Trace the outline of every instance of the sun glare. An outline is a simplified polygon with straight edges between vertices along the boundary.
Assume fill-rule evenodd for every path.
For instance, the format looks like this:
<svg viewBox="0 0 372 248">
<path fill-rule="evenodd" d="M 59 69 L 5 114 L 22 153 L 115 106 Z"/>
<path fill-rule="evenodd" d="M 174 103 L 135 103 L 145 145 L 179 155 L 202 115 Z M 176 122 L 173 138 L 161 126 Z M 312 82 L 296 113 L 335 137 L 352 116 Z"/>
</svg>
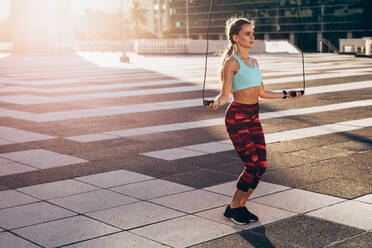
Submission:
<svg viewBox="0 0 372 248">
<path fill-rule="evenodd" d="M 10 1 L 8 0 L 1 0 L 0 3 L 0 20 L 5 18 L 9 16 L 10 14 Z"/>
<path fill-rule="evenodd" d="M 121 1 L 123 0 L 104 0 L 106 1 L 100 0 L 76 0 L 72 1 L 72 7 L 74 12 L 81 13 L 85 11 L 85 9 L 98 9 L 105 12 L 120 12 L 121 10 Z"/>
</svg>

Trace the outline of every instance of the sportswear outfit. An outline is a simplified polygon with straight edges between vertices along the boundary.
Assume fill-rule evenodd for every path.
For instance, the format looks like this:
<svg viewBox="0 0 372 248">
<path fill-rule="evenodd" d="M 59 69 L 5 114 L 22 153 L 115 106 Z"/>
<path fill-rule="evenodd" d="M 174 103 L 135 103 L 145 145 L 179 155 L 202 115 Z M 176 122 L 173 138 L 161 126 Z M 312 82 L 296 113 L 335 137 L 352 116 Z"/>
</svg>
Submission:
<svg viewBox="0 0 372 248">
<path fill-rule="evenodd" d="M 234 147 L 245 166 L 244 170 L 238 179 L 237 188 L 242 191 L 247 192 L 249 188 L 255 189 L 266 169 L 266 148 L 264 136 L 259 117 L 259 107 L 258 103 L 254 104 L 245 104 L 234 102 L 232 102 L 226 111 L 225 120 L 226 128 Z M 232 82 L 232 92 L 246 88 L 260 86 L 262 81 L 262 74 L 257 65 L 252 61 L 254 67 L 252 68 L 248 66 L 235 54 L 231 55 L 239 62 L 240 68 L 238 72 L 234 74 Z"/>
</svg>

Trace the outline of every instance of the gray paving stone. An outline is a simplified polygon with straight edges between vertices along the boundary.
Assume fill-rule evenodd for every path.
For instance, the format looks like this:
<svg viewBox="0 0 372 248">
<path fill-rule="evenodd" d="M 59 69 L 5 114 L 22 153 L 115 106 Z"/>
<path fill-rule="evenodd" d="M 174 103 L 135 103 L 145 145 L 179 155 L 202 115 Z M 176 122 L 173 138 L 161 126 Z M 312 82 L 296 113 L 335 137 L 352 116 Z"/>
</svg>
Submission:
<svg viewBox="0 0 372 248">
<path fill-rule="evenodd" d="M 344 240 L 345 238 L 352 237 L 365 231 L 359 229 L 322 220 L 301 215 L 296 217 L 290 218 L 271 225 L 256 228 L 251 231 L 266 237 L 270 240 L 280 241 L 281 245 L 278 247 L 305 247 L 320 248 L 338 241 Z"/>
<path fill-rule="evenodd" d="M 10 247 L 19 248 L 36 248 L 41 246 L 39 246 L 34 244 L 11 233 L 7 232 L 4 232 L 0 233 L 0 248 L 12 248 Z"/>
<path fill-rule="evenodd" d="M 350 177 L 352 178 L 341 178 L 329 179 L 300 186 L 302 189 L 320 193 L 348 199 L 353 199 L 362 195 L 372 192 L 372 183 L 365 181 L 361 180 L 362 175 L 358 178 Z"/>
<path fill-rule="evenodd" d="M 220 164 L 216 163 L 215 167 L 211 164 L 208 169 L 208 166 L 204 166 L 205 168 L 210 170 L 228 174 L 235 176 L 236 179 L 240 176 L 244 169 L 244 163 L 243 165 L 242 161 L 235 161 L 224 164 Z M 204 167 L 202 166 L 201 166 L 202 168 Z M 216 159 L 218 159 L 217 157 Z"/>
<path fill-rule="evenodd" d="M 141 174 L 125 170 L 115 170 L 117 171 L 113 171 L 87 176 L 75 178 L 77 180 L 91 184 L 99 187 L 106 188 L 118 186 L 137 182 L 153 179 L 153 177 L 151 177 Z"/>
<path fill-rule="evenodd" d="M 6 229 L 12 229 L 45 222 L 61 218 L 63 218 L 75 215 L 75 213 L 44 202 L 34 203 L 0 210 L 0 226 Z"/>
<path fill-rule="evenodd" d="M 263 204 L 291 211 L 298 213 L 302 213 L 321 208 L 337 203 L 344 201 L 344 199 L 334 197 L 320 194 L 302 190 L 296 189 L 292 189 L 286 191 L 277 193 L 270 195 L 252 199 L 252 201 Z"/>
<path fill-rule="evenodd" d="M 0 167 L 0 176 L 3 176 L 15 174 L 25 172 L 37 170 L 37 169 L 31 167 L 26 165 L 11 161 L 10 161 L 7 163 L 1 164 Z"/>
<path fill-rule="evenodd" d="M 195 248 L 285 248 L 299 248 L 299 246 L 290 246 L 284 245 L 279 241 L 267 238 L 266 236 L 251 232 L 247 231 L 243 231 L 241 232 L 229 235 L 209 241 L 204 242 L 190 247 Z"/>
<path fill-rule="evenodd" d="M 369 194 L 355 199 L 357 201 L 359 201 L 372 204 L 372 194 Z"/>
<path fill-rule="evenodd" d="M 162 178 L 162 179 L 178 183 L 192 187 L 197 188 L 202 188 L 231 181 L 237 178 L 236 176 L 229 173 L 208 169 L 197 169 L 190 171 L 169 176 Z"/>
<path fill-rule="evenodd" d="M 2 126 L 0 128 L 0 133 L 1 137 L 5 139 L 14 143 L 20 143 L 25 142 L 36 141 L 52 139 L 56 138 L 57 137 L 42 134 L 38 133 L 21 130 L 15 128 L 11 128 Z"/>
<path fill-rule="evenodd" d="M 319 161 L 319 159 L 312 157 L 302 156 L 298 156 L 299 151 L 295 151 L 292 153 L 290 153 L 276 152 L 268 150 L 267 157 L 268 171 L 271 171 L 285 168 L 289 168 L 295 166 L 307 164 L 313 162 Z"/>
<path fill-rule="evenodd" d="M 331 144 L 350 141 L 350 137 L 343 135 L 340 133 L 336 134 L 331 134 L 320 136 L 308 137 L 310 138 L 288 141 L 270 144 L 267 145 L 267 150 L 269 151 L 282 152 L 284 153 L 306 149 L 310 147 L 314 147 L 325 146 Z M 365 129 L 359 129 L 359 130 L 347 132 L 349 133 L 356 132 L 360 132 Z"/>
<path fill-rule="evenodd" d="M 76 216 L 74 217 L 68 218 L 54 221 L 37 225 L 23 228 L 15 230 L 14 232 L 21 236 L 26 238 L 45 247 L 55 247 L 64 245 L 101 236 L 120 231 L 121 230 L 83 216 Z"/>
<path fill-rule="evenodd" d="M 239 157 L 225 156 L 223 156 L 227 153 L 223 152 L 220 152 L 216 154 L 208 154 L 200 156 L 193 158 L 188 158 L 177 160 L 177 162 L 184 164 L 195 166 L 206 169 L 211 169 L 220 168 L 220 166 L 224 166 L 229 165 L 235 162 L 239 161 L 243 167 L 243 164 L 240 159 Z"/>
<path fill-rule="evenodd" d="M 311 163 L 328 159 L 336 157 L 341 157 L 353 152 L 346 149 L 339 148 L 327 146 L 328 147 L 312 147 L 307 149 L 285 153 L 268 152 L 268 164 L 272 167 L 277 169 L 282 168 L 288 168 L 288 167 Z"/>
<path fill-rule="evenodd" d="M 355 237 L 348 239 L 345 240 L 333 245 L 329 246 L 329 248 L 363 248 L 372 247 L 372 234 L 371 232 L 367 232 L 360 235 L 356 235 Z"/>
<path fill-rule="evenodd" d="M 188 216 L 182 217 L 175 219 L 132 230 L 131 232 L 141 235 L 165 244 L 169 245 L 173 247 L 186 247 L 233 233 L 236 231 L 233 227 L 208 220 L 195 216 L 189 215 Z"/>
<path fill-rule="evenodd" d="M 25 193 L 33 196 L 40 199 L 47 200 L 56 198 L 63 197 L 70 195 L 92 191 L 99 189 L 97 187 L 84 183 L 69 179 L 70 180 L 57 181 L 55 182 L 42 184 L 31 186 L 20 188 L 18 190 Z"/>
<path fill-rule="evenodd" d="M 280 170 L 270 171 L 270 167 L 264 175 L 263 179 L 268 182 L 286 185 L 291 187 L 300 188 L 325 194 L 334 195 L 338 197 L 353 198 L 369 193 L 372 185 L 370 183 L 372 179 L 371 168 L 365 165 L 369 163 L 370 157 L 368 152 L 350 153 L 348 157 L 340 157 L 297 167 Z M 355 187 L 355 191 L 353 191 L 353 187 Z"/>
<path fill-rule="evenodd" d="M 76 212 L 83 213 L 96 211 L 135 202 L 139 200 L 113 192 L 105 190 L 96 190 L 98 191 L 89 192 L 75 195 L 56 199 L 48 201 L 57 205 L 71 210 Z"/>
<path fill-rule="evenodd" d="M 69 248 L 125 248 L 149 248 L 149 247 L 153 248 L 168 247 L 159 243 L 139 236 L 126 231 L 106 236 L 75 244 L 76 245 L 66 246 Z"/>
<path fill-rule="evenodd" d="M 27 147 L 36 149 L 53 147 L 53 151 L 68 154 L 79 154 L 86 159 L 100 159 L 100 165 L 92 163 L 66 168 L 55 168 L 55 170 L 42 170 L 23 174 L 16 177 L 4 177 L 5 182 L 0 185 L 0 189 L 20 187 L 15 185 L 32 185 L 42 181 L 59 180 L 108 170 L 106 165 L 113 169 L 122 168 L 161 178 L 178 174 L 172 181 L 194 187 L 206 187 L 234 180 L 223 176 L 222 172 L 235 175 L 226 169 L 218 172 L 222 174 L 209 174 L 210 171 L 219 171 L 217 167 L 193 172 L 182 174 L 185 170 L 184 164 L 168 163 L 154 163 L 155 159 L 148 159 L 147 163 L 142 164 L 144 160 L 134 163 L 125 161 L 117 164 L 118 160 L 127 160 L 119 153 L 126 152 L 140 153 L 153 150 L 150 145 L 142 144 L 134 148 L 133 143 L 117 143 L 117 141 L 95 142 L 95 149 L 88 143 L 82 146 L 76 142 L 50 140 L 31 144 L 2 146 L 1 148 L 12 152 L 23 150 Z M 105 115 L 105 118 L 96 117 L 92 118 L 43 123 L 42 127 L 44 132 L 62 137 L 81 134 L 89 130 L 100 134 L 112 130 L 123 130 L 143 126 L 175 123 L 175 115 L 178 122 L 199 119 L 222 118 L 226 106 L 215 112 L 209 111 L 201 107 L 182 109 L 182 115 L 179 114 L 180 109 L 121 115 L 117 115 L 122 109 L 129 110 L 124 104 L 130 105 L 137 99 L 128 97 L 115 99 L 68 102 L 61 104 L 39 104 L 37 111 L 44 114 L 27 113 L 22 111 L 35 111 L 35 106 L 12 106 L 15 110 L 0 109 L 0 116 L 11 112 L 18 112 L 18 118 L 40 117 L 40 120 L 74 117 L 79 118 L 84 116 Z M 365 165 L 370 161 L 370 157 L 358 154 L 346 158 L 342 157 L 328 162 L 339 167 L 322 164 L 312 164 L 307 168 L 296 168 L 293 173 L 279 173 L 271 182 L 337 196 L 352 198 L 363 196 L 372 192 L 368 189 L 371 180 L 367 175 L 372 175 Z M 349 151 L 370 151 L 371 127 L 357 130 L 330 135 L 268 145 L 269 151 L 294 152 L 291 156 L 279 153 L 278 168 L 285 168 L 288 164 L 297 165 L 301 162 L 313 162 L 317 154 L 323 159 L 332 156 L 337 156 L 341 154 L 333 149 L 327 153 L 327 148 L 345 149 Z M 81 77 L 79 70 L 89 63 L 79 58 L 78 63 L 56 62 L 54 58 L 47 57 L 48 62 L 41 66 L 39 61 L 45 61 L 43 57 L 32 58 L 38 64 L 30 63 L 28 57 L 11 55 L 12 64 L 17 71 L 12 72 L 14 77 L 23 77 L 28 80 L 19 83 L 37 85 L 42 84 L 46 86 L 52 83 L 82 83 L 82 79 L 49 79 L 55 77 L 67 76 L 62 71 L 56 76 L 54 69 L 72 70 L 66 74 L 73 77 Z M 336 84 L 367 80 L 371 79 L 371 75 L 348 77 L 351 68 L 341 64 L 346 61 L 352 61 L 353 66 L 363 66 L 360 73 L 371 67 L 371 63 L 363 59 L 340 55 L 308 55 L 307 61 L 312 67 L 321 68 L 322 72 L 311 69 L 310 78 L 321 77 L 332 67 L 344 68 L 346 73 L 340 73 L 344 69 L 338 69 L 335 74 L 338 78 L 311 80 L 311 86 L 322 86 L 326 83 L 332 87 Z M 275 130 L 281 131 L 318 124 L 326 124 L 338 121 L 352 120 L 369 117 L 370 107 L 348 109 L 344 111 L 331 111 L 286 119 L 280 118 L 263 121 L 265 132 L 269 133 Z M 263 112 L 310 107 L 318 108 L 314 104 L 321 105 L 371 98 L 371 88 L 345 92 L 314 95 L 308 95 L 297 101 L 274 100 L 261 102 Z M 216 128 L 201 129 L 185 132 L 173 132 L 168 139 L 163 135 L 141 137 L 141 140 L 166 148 L 173 147 L 175 143 L 185 145 L 211 141 L 225 134 L 223 126 Z M 286 75 L 292 68 L 281 63 L 295 64 L 295 58 L 286 56 L 265 56 L 261 66 L 266 64 L 264 73 L 268 78 L 268 82 L 285 81 Z M 157 96 L 157 101 L 173 101 L 181 99 L 197 99 L 199 92 L 163 94 Z M 253 235 L 251 231 L 249 235 L 239 234 L 247 242 L 245 248 L 252 244 L 257 247 L 269 247 L 262 239 L 263 235 L 257 234 Z M 152 61 L 153 66 L 162 67 L 158 70 L 169 70 L 169 61 L 174 61 L 175 57 L 170 58 L 157 56 L 149 58 L 145 61 Z M 275 247 L 294 247 L 303 246 L 303 243 L 286 243 L 286 236 L 279 239 L 270 239 Z M 27 71 L 34 73 L 45 67 L 52 70 L 48 73 L 43 73 L 44 81 L 27 79 Z M 271 90 L 280 90 L 286 87 L 298 87 L 297 82 L 266 86 Z M 25 122 L 11 118 L 3 118 L 6 125 L 22 127 Z M 153 109 L 154 96 L 142 96 L 147 110 Z M 30 130 L 40 130 L 40 124 L 29 121 L 27 125 Z M 95 66 L 88 69 L 83 75 L 95 75 L 97 69 L 102 70 Z M 176 59 L 189 60 L 196 69 L 195 58 L 182 57 Z M 192 136 L 195 141 L 182 143 L 182 137 Z M 279 73 L 271 68 L 272 63 L 283 67 Z M 108 85 L 99 78 L 94 81 L 101 87 Z M 186 70 L 182 75 L 185 79 L 197 74 L 195 70 L 191 76 Z M 290 158 L 288 163 L 281 163 L 283 157 Z M 2 59 L 2 65 L 9 66 L 8 60 Z M 47 88 L 56 92 L 65 88 Z M 125 76 L 121 74 L 120 80 L 129 80 Z M 359 125 L 369 125 L 369 123 L 348 123 Z M 156 107 L 163 108 L 167 103 L 162 106 L 160 102 Z M 166 62 L 166 66 L 160 65 L 159 61 Z M 301 76 L 295 75 L 296 80 L 300 80 Z M 201 162 L 194 163 L 203 168 Z M 20 96 L 12 96 L 16 101 Z M 107 108 L 96 109 L 98 107 L 107 106 Z M 269 165 L 268 171 L 275 166 Z M 175 138 L 178 142 L 169 142 Z M 84 107 L 88 110 L 78 111 Z M 188 162 L 193 165 L 192 158 Z M 59 95 L 67 94 L 60 91 Z M 27 101 L 35 98 L 30 96 Z M 117 156 L 117 162 L 112 158 Z M 254 193 L 260 193 L 258 188 Z M 367 204 L 365 200 L 359 202 Z M 261 242 L 254 242 L 255 238 Z M 22 64 L 27 61 L 27 66 Z M 114 114 L 118 116 L 106 116 Z M 51 176 L 57 174 L 62 176 Z"/>
<path fill-rule="evenodd" d="M 14 142 L 12 141 L 7 140 L 3 139 L 0 139 L 0 145 L 7 145 L 14 144 Z"/>
<path fill-rule="evenodd" d="M 178 211 L 171 209 L 159 206 L 148 202 L 136 202 L 138 203 L 129 204 L 105 210 L 89 213 L 87 215 L 104 222 L 123 229 L 129 229 L 165 220 L 173 218 L 184 215 L 184 214 Z"/>
<path fill-rule="evenodd" d="M 229 144 L 221 142 L 211 142 L 207 143 L 195 145 L 185 146 L 182 148 L 184 149 L 196 151 L 207 153 L 215 153 L 224 151 L 228 151 L 234 149 L 233 145 L 230 142 Z"/>
<path fill-rule="evenodd" d="M 28 150 L 15 152 L 5 153 L 0 154 L 0 157 L 6 158 L 11 160 L 35 167 L 40 169 L 44 169 L 49 168 L 61 166 L 74 164 L 87 162 L 87 160 L 82 159 L 67 155 L 57 153 L 41 149 L 35 149 L 31 150 Z"/>
<path fill-rule="evenodd" d="M 348 200 L 350 201 L 343 202 L 311 212 L 306 214 L 307 215 L 346 225 L 352 226 L 361 229 L 367 230 L 372 230 L 372 205 L 367 203 L 360 202 L 352 200 Z"/>
<path fill-rule="evenodd" d="M 14 190 L 3 190 L 5 191 L 0 191 L 0 209 L 2 209 L 30 203 L 39 201 L 39 200 Z"/>
<path fill-rule="evenodd" d="M 111 190 L 125 194 L 134 197 L 144 200 L 147 200 L 163 196 L 182 192 L 187 191 L 195 189 L 194 188 L 174 183 L 159 179 L 151 180 L 142 182 L 111 188 Z"/>
<path fill-rule="evenodd" d="M 166 160 L 173 160 L 186 158 L 194 156 L 198 156 L 207 154 L 206 152 L 202 152 L 198 151 L 188 150 L 180 148 L 173 148 L 175 149 L 170 149 L 158 151 L 148 152 L 141 154 L 147 156 L 161 159 Z"/>
<path fill-rule="evenodd" d="M 230 181 L 232 182 L 228 182 L 212 186 L 203 188 L 204 190 L 213 192 L 230 196 L 233 196 L 234 192 L 236 188 L 236 181 Z"/>
<path fill-rule="evenodd" d="M 195 215 L 202 217 L 225 224 L 232 226 L 237 229 L 245 230 L 254 228 L 260 226 L 265 225 L 294 216 L 298 214 L 292 212 L 279 209 L 249 201 L 245 204 L 249 211 L 253 213 L 259 217 L 259 222 L 253 222 L 247 225 L 240 225 L 236 224 L 229 219 L 223 216 L 226 206 L 209 210 L 203 211 L 196 214 Z"/>
<path fill-rule="evenodd" d="M 162 178 L 176 174 L 177 174 L 192 170 L 195 170 L 195 167 L 191 165 L 180 164 L 174 161 L 167 161 L 148 157 L 142 156 L 135 156 L 132 162 L 126 162 L 123 166 L 124 169 L 143 174 L 157 178 Z M 109 160 L 112 163 L 119 162 Z"/>
<path fill-rule="evenodd" d="M 105 140 L 109 140 L 114 139 L 119 137 L 117 137 L 105 134 L 98 133 L 96 134 L 91 134 L 68 137 L 66 137 L 64 138 L 70 140 L 83 143 L 88 142 L 100 141 Z"/>
<path fill-rule="evenodd" d="M 165 206 L 189 213 L 193 213 L 225 205 L 231 202 L 231 197 L 229 197 L 214 193 L 203 190 L 194 190 L 196 191 L 191 191 L 177 194 L 163 197 L 150 200 L 152 202 Z"/>
<path fill-rule="evenodd" d="M 278 192 L 290 189 L 290 187 L 283 186 L 266 182 L 261 181 L 253 192 L 249 199 L 251 199 Z M 236 188 L 236 181 L 231 181 L 233 182 L 230 182 L 218 185 L 205 188 L 203 189 L 210 191 L 227 195 L 232 196 L 233 196 L 234 193 Z"/>
<path fill-rule="evenodd" d="M 0 165 L 6 164 L 10 162 L 10 160 L 3 158 L 0 157 Z"/>
<path fill-rule="evenodd" d="M 323 148 L 328 149 L 329 147 L 336 148 L 346 149 L 352 151 L 356 152 L 363 151 L 370 149 L 370 146 L 366 143 L 359 142 L 355 140 L 351 140 L 353 141 L 349 141 L 332 144 L 325 146 L 323 146 Z"/>
</svg>

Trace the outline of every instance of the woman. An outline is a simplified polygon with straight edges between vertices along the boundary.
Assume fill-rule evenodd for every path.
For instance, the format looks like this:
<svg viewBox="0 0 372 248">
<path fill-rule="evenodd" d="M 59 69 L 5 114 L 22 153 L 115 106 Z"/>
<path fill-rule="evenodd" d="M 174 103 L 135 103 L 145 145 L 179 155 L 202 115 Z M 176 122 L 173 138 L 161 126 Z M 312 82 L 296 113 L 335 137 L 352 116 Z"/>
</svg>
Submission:
<svg viewBox="0 0 372 248">
<path fill-rule="evenodd" d="M 226 23 L 226 36 L 230 43 L 223 57 L 219 74 L 219 78 L 223 85 L 220 93 L 208 107 L 215 110 L 228 102 L 231 92 L 233 96 L 233 101 L 228 108 L 226 112 L 225 121 L 226 128 L 232 142 L 236 150 L 244 164 L 245 168 L 238 180 L 236 189 L 231 202 L 226 208 L 224 216 L 239 224 L 247 224 L 251 221 L 257 221 L 258 217 L 250 212 L 245 206 L 247 201 L 259 182 L 266 169 L 266 149 L 264 137 L 258 114 L 258 98 L 274 99 L 278 98 L 296 98 L 302 95 L 298 90 L 293 97 L 285 91 L 281 92 L 274 92 L 265 90 L 262 80 L 262 75 L 258 66 L 257 60 L 248 56 L 248 49 L 253 47 L 255 38 L 253 25 L 247 18 L 231 18 Z"/>
</svg>

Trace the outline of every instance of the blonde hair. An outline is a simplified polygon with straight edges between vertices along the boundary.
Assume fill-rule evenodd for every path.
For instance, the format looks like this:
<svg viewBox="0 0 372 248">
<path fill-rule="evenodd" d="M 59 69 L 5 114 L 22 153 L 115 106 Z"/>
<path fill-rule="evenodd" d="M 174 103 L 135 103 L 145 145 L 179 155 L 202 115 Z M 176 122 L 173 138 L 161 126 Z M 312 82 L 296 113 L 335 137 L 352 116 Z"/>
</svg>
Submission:
<svg viewBox="0 0 372 248">
<path fill-rule="evenodd" d="M 254 26 L 254 22 L 244 17 L 230 17 L 226 22 L 225 31 L 226 37 L 228 41 L 228 44 L 225 49 L 222 53 L 221 57 L 222 57 L 218 76 L 221 82 L 223 81 L 223 68 L 227 59 L 233 54 L 235 47 L 235 42 L 233 39 L 233 35 L 238 35 L 243 25 L 248 24 L 250 24 Z"/>
</svg>

